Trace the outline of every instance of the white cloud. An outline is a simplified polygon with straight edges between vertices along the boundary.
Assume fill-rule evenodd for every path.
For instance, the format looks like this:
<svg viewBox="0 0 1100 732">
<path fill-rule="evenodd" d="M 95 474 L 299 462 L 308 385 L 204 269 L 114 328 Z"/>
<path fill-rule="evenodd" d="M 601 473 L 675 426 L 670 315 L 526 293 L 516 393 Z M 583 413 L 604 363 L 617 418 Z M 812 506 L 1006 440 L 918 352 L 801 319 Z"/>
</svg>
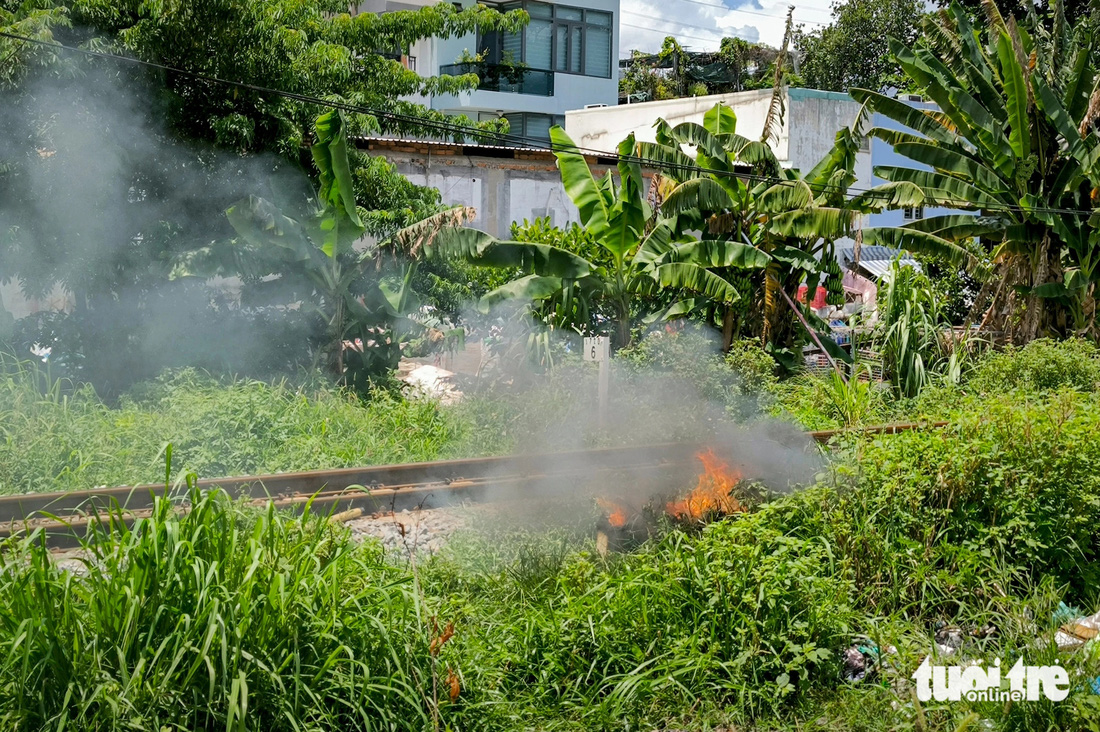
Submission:
<svg viewBox="0 0 1100 732">
<path fill-rule="evenodd" d="M 647 52 L 658 51 L 664 38 L 670 35 L 676 37 L 684 47 L 694 50 L 717 50 L 721 38 L 728 36 L 740 37 L 750 41 L 761 41 L 777 47 L 782 41 L 787 3 L 773 0 L 621 0 L 621 34 L 620 51 L 622 56 L 627 56 L 632 48 Z M 805 0 L 795 10 L 795 22 L 805 22 L 808 28 L 818 27 L 814 23 L 828 22 L 830 18 L 829 0 Z"/>
</svg>

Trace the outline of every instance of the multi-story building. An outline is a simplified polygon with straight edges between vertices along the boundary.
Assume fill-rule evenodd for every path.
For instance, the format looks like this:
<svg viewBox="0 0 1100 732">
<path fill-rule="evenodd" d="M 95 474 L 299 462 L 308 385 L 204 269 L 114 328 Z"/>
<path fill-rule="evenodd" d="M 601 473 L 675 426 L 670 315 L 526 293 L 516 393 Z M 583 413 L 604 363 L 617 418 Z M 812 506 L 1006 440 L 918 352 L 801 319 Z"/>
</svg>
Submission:
<svg viewBox="0 0 1100 732">
<path fill-rule="evenodd" d="M 480 82 L 476 90 L 418 100 L 436 110 L 482 121 L 502 117 L 510 121 L 510 136 L 536 144 L 548 142 L 550 126 L 564 124 L 565 111 L 600 105 L 616 105 L 618 97 L 619 0 L 571 0 L 547 2 L 531 0 L 512 0 L 505 2 L 481 2 L 504 12 L 523 8 L 530 16 L 529 25 L 515 33 L 472 34 L 452 39 L 426 38 L 408 49 L 401 49 L 406 64 L 423 76 L 477 74 Z M 351 5 L 353 12 L 390 12 L 432 5 L 437 0 L 364 0 Z M 476 4 L 474 0 L 462 0 L 453 4 L 464 8 Z"/>
</svg>

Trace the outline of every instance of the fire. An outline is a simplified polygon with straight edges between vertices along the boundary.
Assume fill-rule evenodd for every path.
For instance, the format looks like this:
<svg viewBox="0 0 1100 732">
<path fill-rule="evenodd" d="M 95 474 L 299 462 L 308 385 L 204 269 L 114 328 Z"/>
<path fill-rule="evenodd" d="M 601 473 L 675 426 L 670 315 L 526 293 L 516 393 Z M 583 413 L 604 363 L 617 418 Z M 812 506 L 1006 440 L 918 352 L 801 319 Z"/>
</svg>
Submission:
<svg viewBox="0 0 1100 732">
<path fill-rule="evenodd" d="M 696 486 L 687 497 L 677 501 L 669 502 L 666 506 L 666 512 L 676 518 L 684 520 L 699 520 L 711 514 L 726 514 L 743 511 L 742 505 L 731 493 L 742 477 L 740 473 L 723 462 L 711 449 L 696 454 L 703 465 L 703 473 L 699 476 Z"/>
<path fill-rule="evenodd" d="M 614 502 L 606 499 L 598 498 L 597 503 L 607 514 L 608 523 L 615 528 L 621 528 L 625 526 L 627 522 L 627 512 L 625 508 Z"/>
</svg>

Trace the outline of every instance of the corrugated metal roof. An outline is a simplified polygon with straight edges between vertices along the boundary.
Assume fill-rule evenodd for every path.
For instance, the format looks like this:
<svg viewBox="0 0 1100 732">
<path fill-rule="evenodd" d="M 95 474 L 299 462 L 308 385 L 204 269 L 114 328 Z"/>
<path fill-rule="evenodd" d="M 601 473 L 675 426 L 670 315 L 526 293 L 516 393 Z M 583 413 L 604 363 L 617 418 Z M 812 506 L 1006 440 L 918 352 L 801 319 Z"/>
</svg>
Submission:
<svg viewBox="0 0 1100 732">
<path fill-rule="evenodd" d="M 459 142 L 431 139 L 400 138 L 369 136 L 356 136 L 351 138 L 353 141 L 369 143 L 411 144 L 466 148 L 480 148 L 494 150 L 551 153 L 547 148 L 494 145 L 472 142 Z"/>
<path fill-rule="evenodd" d="M 889 272 L 894 259 L 884 260 L 865 260 L 861 258 L 859 265 L 859 269 L 863 270 L 877 279 Z M 911 266 L 919 272 L 921 269 L 919 263 L 910 258 L 904 258 L 899 261 L 902 266 Z"/>
</svg>

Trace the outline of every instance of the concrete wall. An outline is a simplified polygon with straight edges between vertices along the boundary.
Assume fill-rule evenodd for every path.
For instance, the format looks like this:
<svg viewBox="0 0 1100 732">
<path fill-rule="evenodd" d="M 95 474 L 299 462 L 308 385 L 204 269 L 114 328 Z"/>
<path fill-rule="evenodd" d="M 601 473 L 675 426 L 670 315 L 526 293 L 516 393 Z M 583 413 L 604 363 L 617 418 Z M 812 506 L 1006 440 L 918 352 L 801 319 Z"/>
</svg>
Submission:
<svg viewBox="0 0 1100 732">
<path fill-rule="evenodd" d="M 578 212 L 564 191 L 553 155 L 544 151 L 504 148 L 482 148 L 434 142 L 383 140 L 358 140 L 360 148 L 384 157 L 412 182 L 437 188 L 446 204 L 471 206 L 477 210 L 477 217 L 472 225 L 498 237 L 507 238 L 512 223 L 550 215 L 554 226 L 566 226 L 579 220 Z M 612 168 L 593 158 L 588 161 L 595 175 L 600 176 Z"/>
<path fill-rule="evenodd" d="M 761 139 L 771 98 L 771 89 L 623 105 L 613 108 L 571 111 L 566 116 L 566 130 L 580 147 L 595 151 L 611 152 L 632 131 L 640 141 L 655 141 L 655 121 L 664 119 L 673 126 L 683 122 L 703 123 L 704 114 L 720 102 L 737 114 L 737 133 L 750 139 Z M 785 112 L 777 140 L 771 144 L 781 164 L 806 172 L 819 162 L 832 147 L 837 130 L 855 121 L 861 106 L 846 94 L 803 89 L 788 89 Z M 858 188 L 871 185 L 871 154 L 869 149 L 857 156 L 856 171 Z"/>
<path fill-rule="evenodd" d="M 750 138 L 760 138 L 771 97 L 771 90 L 759 90 L 731 94 L 694 97 L 638 103 L 592 110 L 576 109 L 566 113 L 566 131 L 579 146 L 590 150 L 614 153 L 619 143 L 633 131 L 638 141 L 655 141 L 654 125 L 658 119 L 664 119 L 673 126 L 683 122 L 702 123 L 704 114 L 718 103 L 726 104 L 736 113 L 738 120 L 738 133 Z M 785 158 L 789 125 L 785 118 L 776 152 Z"/>
</svg>

